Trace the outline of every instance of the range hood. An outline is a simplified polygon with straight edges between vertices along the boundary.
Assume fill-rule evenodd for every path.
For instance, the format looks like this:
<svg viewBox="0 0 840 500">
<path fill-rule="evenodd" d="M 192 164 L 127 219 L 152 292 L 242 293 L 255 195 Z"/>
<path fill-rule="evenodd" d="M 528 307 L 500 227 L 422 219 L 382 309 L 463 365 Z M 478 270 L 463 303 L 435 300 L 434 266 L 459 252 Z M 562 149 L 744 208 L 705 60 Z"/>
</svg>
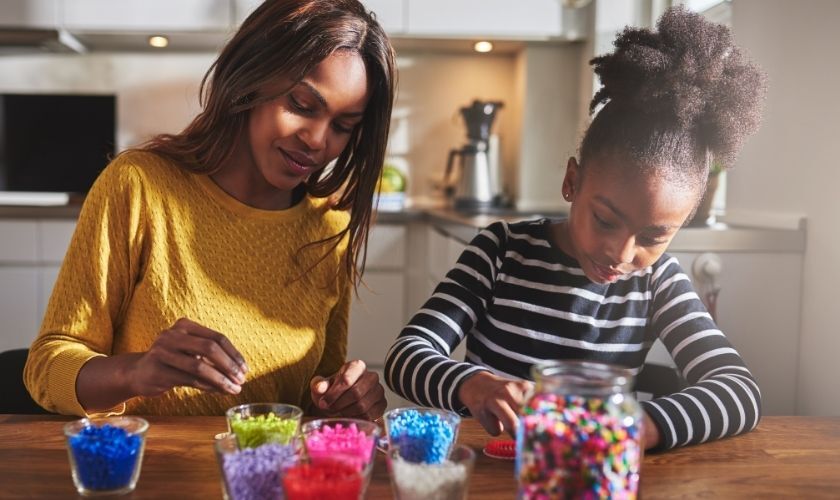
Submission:
<svg viewBox="0 0 840 500">
<path fill-rule="evenodd" d="M 42 28 L 18 28 L 0 27 L 0 54 L 11 54 L 41 52 L 52 52 L 85 53 L 88 49 L 76 37 L 64 29 Z"/>
</svg>

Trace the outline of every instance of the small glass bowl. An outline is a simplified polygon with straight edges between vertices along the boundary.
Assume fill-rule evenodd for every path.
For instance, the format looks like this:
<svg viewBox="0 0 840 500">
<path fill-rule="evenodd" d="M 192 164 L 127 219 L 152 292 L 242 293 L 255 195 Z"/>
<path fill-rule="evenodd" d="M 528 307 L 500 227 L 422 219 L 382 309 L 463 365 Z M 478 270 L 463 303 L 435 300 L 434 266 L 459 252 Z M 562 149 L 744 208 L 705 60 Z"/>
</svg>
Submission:
<svg viewBox="0 0 840 500">
<path fill-rule="evenodd" d="M 348 418 L 324 418 L 310 421 L 304 424 L 301 432 L 303 444 L 308 462 L 314 466 L 327 462 L 331 463 L 340 462 L 347 465 L 352 469 L 360 473 L 362 478 L 362 491 L 364 491 L 369 483 L 374 463 L 376 449 L 381 433 L 380 427 L 373 422 L 364 420 Z"/>
<path fill-rule="evenodd" d="M 461 444 L 454 446 L 447 460 L 436 464 L 409 462 L 401 457 L 398 448 L 389 449 L 387 456 L 392 487 L 396 500 L 416 500 L 435 499 L 458 500 L 466 499 L 470 477 L 472 472 L 476 455 L 472 448 Z"/>
<path fill-rule="evenodd" d="M 216 439 L 214 447 L 221 474 L 224 498 L 228 500 L 234 500 L 254 498 L 283 498 L 283 476 L 286 470 L 298 463 L 298 453 L 294 444 L 269 443 L 253 448 L 240 448 L 237 436 L 229 433 Z"/>
<path fill-rule="evenodd" d="M 276 403 L 252 403 L 232 407 L 226 411 L 226 415 L 229 432 L 237 436 L 240 448 L 254 448 L 268 443 L 291 444 L 298 433 L 303 412 L 298 406 Z"/>
<path fill-rule="evenodd" d="M 410 462 L 433 464 L 442 462 L 448 458 L 451 451 L 456 442 L 461 419 L 459 415 L 451 411 L 439 409 L 416 407 L 406 407 L 387 411 L 384 416 L 384 421 L 389 448 L 397 448 L 402 458 Z"/>
<path fill-rule="evenodd" d="M 85 496 L 119 495 L 132 492 L 135 488 L 140 474 L 145 444 L 145 438 L 149 425 L 145 419 L 132 416 L 117 416 L 101 418 L 85 418 L 67 423 L 64 428 L 73 481 L 79 494 Z"/>
</svg>

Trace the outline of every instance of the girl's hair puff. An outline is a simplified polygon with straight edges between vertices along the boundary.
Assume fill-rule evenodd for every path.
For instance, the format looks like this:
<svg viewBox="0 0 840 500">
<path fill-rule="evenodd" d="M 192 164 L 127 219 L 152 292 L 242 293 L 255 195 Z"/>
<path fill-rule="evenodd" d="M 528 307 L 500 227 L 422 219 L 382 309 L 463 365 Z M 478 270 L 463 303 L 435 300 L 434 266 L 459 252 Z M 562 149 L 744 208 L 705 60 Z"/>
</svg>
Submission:
<svg viewBox="0 0 840 500">
<path fill-rule="evenodd" d="M 750 62 L 734 44 L 728 28 L 705 20 L 701 15 L 676 7 L 667 10 L 657 23 L 657 31 L 628 27 L 614 40 L 615 51 L 590 60 L 603 85 L 591 101 L 590 112 L 604 104 L 585 133 L 580 152 L 582 166 L 593 157 L 610 156 L 625 160 L 640 171 L 653 169 L 669 178 L 696 188 L 699 195 L 705 187 L 712 162 L 725 168 L 732 165 L 746 137 L 758 128 L 766 88 L 764 75 L 757 66 Z"/>
</svg>

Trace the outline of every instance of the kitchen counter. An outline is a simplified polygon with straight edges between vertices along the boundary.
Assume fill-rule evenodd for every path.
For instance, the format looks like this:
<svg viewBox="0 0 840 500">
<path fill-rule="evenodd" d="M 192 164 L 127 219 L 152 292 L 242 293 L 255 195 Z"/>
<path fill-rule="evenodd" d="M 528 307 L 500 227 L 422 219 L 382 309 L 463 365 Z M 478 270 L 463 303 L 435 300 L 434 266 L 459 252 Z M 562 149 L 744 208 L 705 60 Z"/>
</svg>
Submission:
<svg viewBox="0 0 840 500">
<path fill-rule="evenodd" d="M 806 234 L 804 223 L 795 228 L 771 228 L 747 225 L 719 223 L 708 227 L 687 227 L 680 230 L 669 247 L 670 252 L 716 251 L 721 252 L 805 252 Z M 447 208 L 418 206 L 398 211 L 381 211 L 375 214 L 375 222 L 390 224 L 426 221 L 443 233 L 465 243 L 469 242 L 479 230 L 497 220 L 514 221 L 544 217 L 561 218 L 567 215 L 561 211 L 533 211 L 521 212 L 514 210 L 503 211 L 493 214 L 468 214 Z M 0 206 L 0 219 L 74 219 L 78 217 L 81 207 L 81 200 L 75 199 L 70 204 L 61 206 Z"/>
</svg>

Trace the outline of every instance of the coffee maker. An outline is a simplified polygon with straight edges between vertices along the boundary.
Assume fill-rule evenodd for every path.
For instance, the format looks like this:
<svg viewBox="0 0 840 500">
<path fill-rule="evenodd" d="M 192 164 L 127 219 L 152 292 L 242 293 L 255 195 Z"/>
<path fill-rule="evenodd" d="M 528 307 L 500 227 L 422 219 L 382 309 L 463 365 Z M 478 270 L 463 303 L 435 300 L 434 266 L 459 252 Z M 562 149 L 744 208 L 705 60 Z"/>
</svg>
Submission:
<svg viewBox="0 0 840 500">
<path fill-rule="evenodd" d="M 467 129 L 467 143 L 460 148 L 451 150 L 448 157 L 444 182 L 447 187 L 447 193 L 454 197 L 454 209 L 479 212 L 503 206 L 504 202 L 500 177 L 498 137 L 491 135 L 491 129 L 498 110 L 503 106 L 503 102 L 474 100 L 469 106 L 459 108 Z M 456 180 L 452 180 L 456 170 L 461 174 Z"/>
</svg>

